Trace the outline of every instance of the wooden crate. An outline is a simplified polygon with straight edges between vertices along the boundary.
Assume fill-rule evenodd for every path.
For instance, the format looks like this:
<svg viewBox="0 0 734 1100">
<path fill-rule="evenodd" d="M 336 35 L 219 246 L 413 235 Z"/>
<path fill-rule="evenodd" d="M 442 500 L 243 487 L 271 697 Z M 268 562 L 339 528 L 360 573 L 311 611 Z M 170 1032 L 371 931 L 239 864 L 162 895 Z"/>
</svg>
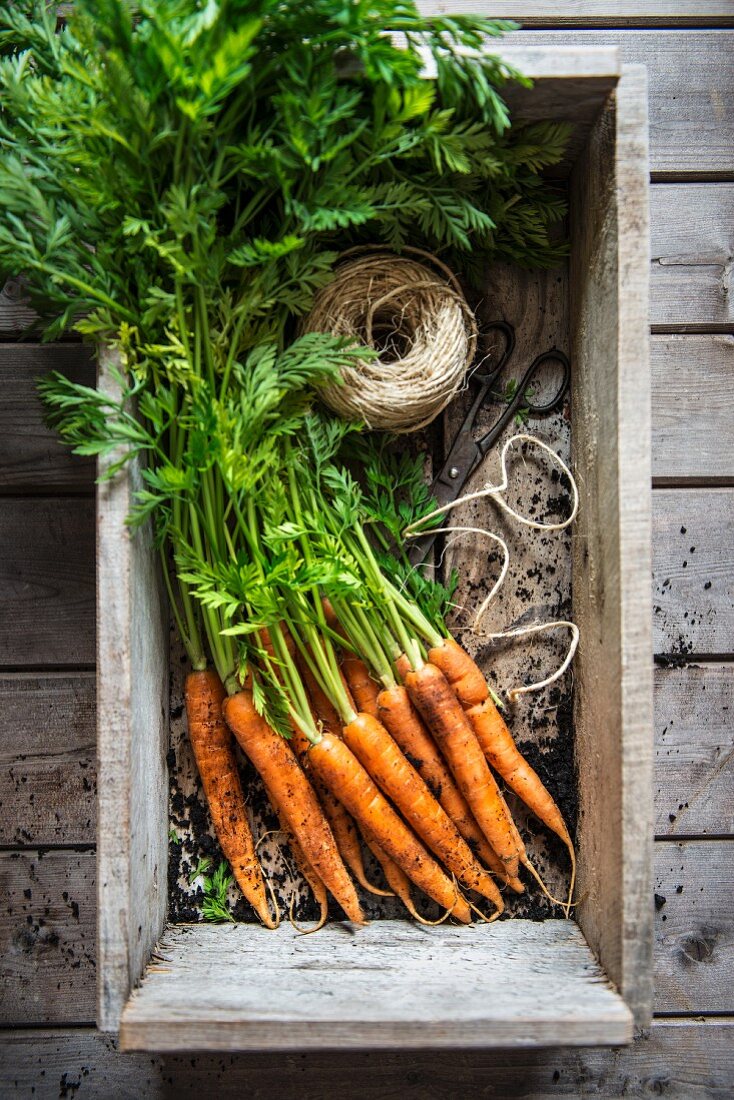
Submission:
<svg viewBox="0 0 734 1100">
<path fill-rule="evenodd" d="M 534 89 L 512 93 L 516 117 L 571 119 L 576 127 L 566 166 L 571 198 L 570 322 L 573 368 L 572 392 L 573 460 L 582 498 L 573 543 L 573 614 L 583 633 L 575 664 L 575 726 L 580 808 L 577 842 L 580 896 L 576 922 L 514 920 L 476 927 L 428 929 L 399 921 L 376 922 L 357 933 L 336 923 L 305 939 L 286 926 L 273 933 L 256 926 L 166 925 L 168 810 L 166 771 L 169 687 L 166 609 L 155 552 L 144 532 L 131 537 L 123 525 L 136 478 L 133 470 L 100 487 L 98 498 L 98 680 L 99 822 L 98 861 L 98 1024 L 105 1031 L 119 1030 L 123 1050 L 249 1050 L 354 1047 L 468 1047 L 620 1044 L 631 1040 L 634 1026 L 648 1023 L 651 1009 L 652 890 L 650 512 L 650 431 L 647 326 L 648 281 L 647 110 L 645 70 L 619 64 L 616 50 L 604 48 L 546 50 L 506 48 L 507 57 L 535 79 Z"/>
</svg>

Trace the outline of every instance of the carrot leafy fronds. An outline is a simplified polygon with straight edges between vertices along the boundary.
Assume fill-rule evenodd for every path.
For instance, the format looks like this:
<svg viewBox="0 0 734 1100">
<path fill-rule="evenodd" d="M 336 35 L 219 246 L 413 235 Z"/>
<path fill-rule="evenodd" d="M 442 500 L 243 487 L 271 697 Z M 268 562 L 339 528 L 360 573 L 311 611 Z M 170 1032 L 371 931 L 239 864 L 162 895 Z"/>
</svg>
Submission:
<svg viewBox="0 0 734 1100">
<path fill-rule="evenodd" d="M 211 876 L 205 876 L 203 880 L 203 889 L 204 893 L 202 911 L 205 920 L 212 922 L 220 922 L 225 921 L 234 922 L 234 918 L 228 906 L 227 899 L 227 892 L 233 880 L 226 861 L 222 861 Z"/>
</svg>

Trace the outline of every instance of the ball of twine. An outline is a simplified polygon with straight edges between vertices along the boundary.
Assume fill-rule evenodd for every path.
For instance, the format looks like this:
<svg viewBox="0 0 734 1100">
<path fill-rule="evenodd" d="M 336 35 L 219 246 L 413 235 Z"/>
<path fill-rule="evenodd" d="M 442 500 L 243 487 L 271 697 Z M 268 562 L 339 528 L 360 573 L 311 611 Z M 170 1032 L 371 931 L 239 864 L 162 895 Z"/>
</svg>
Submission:
<svg viewBox="0 0 734 1100">
<path fill-rule="evenodd" d="M 430 423 L 447 405 L 462 386 L 476 349 L 477 324 L 454 275 L 439 259 L 417 249 L 408 250 L 431 262 L 432 268 L 408 256 L 375 250 L 348 255 L 337 268 L 334 280 L 318 293 L 303 330 L 348 337 L 377 351 L 376 359 L 360 362 L 342 372 L 343 381 L 325 384 L 319 391 L 324 402 L 344 419 L 364 421 L 369 428 L 401 433 L 416 430 Z"/>
</svg>

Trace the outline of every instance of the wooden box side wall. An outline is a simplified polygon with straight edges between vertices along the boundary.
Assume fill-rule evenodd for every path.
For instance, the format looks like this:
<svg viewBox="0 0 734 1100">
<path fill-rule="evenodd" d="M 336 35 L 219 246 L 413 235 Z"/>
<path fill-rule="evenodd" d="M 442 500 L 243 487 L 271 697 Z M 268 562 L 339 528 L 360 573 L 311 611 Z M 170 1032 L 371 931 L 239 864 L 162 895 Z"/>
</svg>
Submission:
<svg viewBox="0 0 734 1100">
<path fill-rule="evenodd" d="M 580 905 L 576 914 L 588 941 L 634 1013 L 637 1025 L 649 1023 L 652 998 L 652 704 L 650 396 L 648 353 L 648 306 L 649 248 L 646 72 L 641 67 L 625 67 L 617 89 L 595 126 L 571 180 L 571 310 L 573 337 L 573 453 L 581 497 L 573 555 L 573 602 L 582 640 L 575 664 L 575 720 L 580 808 L 578 839 Z"/>
<path fill-rule="evenodd" d="M 168 614 L 149 523 L 133 532 L 124 525 L 140 473 L 132 462 L 110 480 L 99 483 L 97 495 L 97 604 L 98 812 L 97 885 L 98 900 L 98 1027 L 105 1031 L 116 1030 L 130 990 L 138 980 L 163 929 L 167 905 L 168 787 L 165 757 L 168 739 Z M 120 386 L 110 368 L 118 364 L 115 352 L 101 351 L 99 359 L 99 387 L 116 396 Z M 111 459 L 99 462 L 102 473 Z"/>
</svg>

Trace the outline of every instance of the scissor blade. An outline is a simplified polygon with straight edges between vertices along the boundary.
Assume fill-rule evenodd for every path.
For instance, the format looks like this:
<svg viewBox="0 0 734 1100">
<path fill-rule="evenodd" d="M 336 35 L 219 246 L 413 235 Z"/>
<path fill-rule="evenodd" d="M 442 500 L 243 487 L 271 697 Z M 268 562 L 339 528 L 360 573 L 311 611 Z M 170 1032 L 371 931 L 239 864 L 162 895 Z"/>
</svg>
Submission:
<svg viewBox="0 0 734 1100">
<path fill-rule="evenodd" d="M 464 436 L 457 439 L 441 469 L 436 476 L 431 486 L 431 493 L 437 501 L 440 508 L 452 503 L 460 496 L 469 477 L 482 457 L 481 451 L 475 441 L 469 436 Z"/>
<path fill-rule="evenodd" d="M 481 458 L 481 452 L 472 438 L 461 434 L 455 442 L 446 461 L 431 485 L 431 493 L 440 509 L 445 507 L 458 499 L 469 476 Z M 434 543 L 437 536 L 433 531 L 415 540 L 407 554 L 412 565 L 417 566 L 424 562 Z M 450 511 L 442 517 L 440 526 L 444 527 L 450 524 Z"/>
</svg>

